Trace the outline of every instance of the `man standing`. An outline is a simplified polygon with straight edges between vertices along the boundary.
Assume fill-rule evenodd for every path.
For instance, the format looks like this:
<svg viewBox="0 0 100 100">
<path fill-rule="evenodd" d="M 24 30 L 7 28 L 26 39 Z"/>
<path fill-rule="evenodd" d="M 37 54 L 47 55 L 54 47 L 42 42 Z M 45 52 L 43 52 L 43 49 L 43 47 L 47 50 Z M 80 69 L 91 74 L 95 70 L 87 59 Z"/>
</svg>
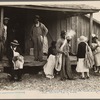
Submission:
<svg viewBox="0 0 100 100">
<path fill-rule="evenodd" d="M 0 37 L 0 61 L 2 61 L 3 55 L 6 54 L 7 43 L 6 39 L 7 41 L 7 26 L 9 18 L 5 17 L 3 20 L 3 22 L 2 35 Z"/>
<path fill-rule="evenodd" d="M 43 44 L 44 36 L 47 35 L 48 31 L 48 30 L 44 24 L 39 21 L 40 17 L 37 15 L 35 15 L 34 22 L 34 23 L 31 29 L 31 34 L 30 32 L 31 39 L 34 45 L 34 56 L 36 61 L 43 61 Z"/>
<path fill-rule="evenodd" d="M 3 21 L 3 37 L 4 49 L 4 54 L 8 53 L 7 52 L 7 34 L 8 36 L 7 31 L 7 27 L 9 19 L 8 17 L 5 17 Z"/>
<path fill-rule="evenodd" d="M 8 40 L 7 39 L 7 26 L 9 19 L 10 18 L 5 17 L 3 23 L 3 28 L 4 32 L 3 30 L 4 41 Z"/>
</svg>

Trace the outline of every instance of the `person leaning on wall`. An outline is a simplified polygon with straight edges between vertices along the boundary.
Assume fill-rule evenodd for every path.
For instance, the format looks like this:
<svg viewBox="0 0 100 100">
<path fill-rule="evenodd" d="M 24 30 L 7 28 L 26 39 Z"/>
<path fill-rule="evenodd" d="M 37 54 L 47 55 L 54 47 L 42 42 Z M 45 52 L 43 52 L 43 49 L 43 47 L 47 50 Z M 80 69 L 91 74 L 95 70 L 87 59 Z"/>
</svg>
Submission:
<svg viewBox="0 0 100 100">
<path fill-rule="evenodd" d="M 1 30 L 2 34 L 0 36 L 0 61 L 2 61 L 3 56 L 7 54 L 7 49 L 6 51 L 7 47 L 7 27 L 9 19 L 10 18 L 6 17 L 3 19 L 3 21 L 2 32 Z"/>
</svg>

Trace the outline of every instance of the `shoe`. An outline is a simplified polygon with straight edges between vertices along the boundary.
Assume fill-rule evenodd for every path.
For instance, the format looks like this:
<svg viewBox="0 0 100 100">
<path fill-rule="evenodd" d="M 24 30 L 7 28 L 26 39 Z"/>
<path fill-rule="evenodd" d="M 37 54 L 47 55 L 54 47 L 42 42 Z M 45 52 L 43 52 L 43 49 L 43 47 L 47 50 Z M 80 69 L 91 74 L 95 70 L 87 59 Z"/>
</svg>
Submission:
<svg viewBox="0 0 100 100">
<path fill-rule="evenodd" d="M 79 78 L 85 80 L 85 77 L 84 77 Z"/>
<path fill-rule="evenodd" d="M 86 79 L 89 79 L 89 76 L 87 76 Z"/>
<path fill-rule="evenodd" d="M 53 79 L 55 77 L 51 75 L 46 75 L 46 78 Z"/>
<path fill-rule="evenodd" d="M 100 73 L 100 71 L 97 72 Z"/>
<path fill-rule="evenodd" d="M 69 80 L 75 80 L 75 78 L 66 78 Z"/>
<path fill-rule="evenodd" d="M 66 80 L 66 78 L 62 78 L 59 80 L 64 81 Z"/>
<path fill-rule="evenodd" d="M 22 79 L 18 79 L 15 81 L 19 82 L 23 80 Z"/>
<path fill-rule="evenodd" d="M 38 59 L 34 59 L 34 61 L 38 61 Z"/>
<path fill-rule="evenodd" d="M 96 73 L 99 71 L 97 70 L 93 71 Z"/>
<path fill-rule="evenodd" d="M 40 59 L 42 60 L 38 60 L 41 62 L 43 62 L 43 59 Z"/>
</svg>

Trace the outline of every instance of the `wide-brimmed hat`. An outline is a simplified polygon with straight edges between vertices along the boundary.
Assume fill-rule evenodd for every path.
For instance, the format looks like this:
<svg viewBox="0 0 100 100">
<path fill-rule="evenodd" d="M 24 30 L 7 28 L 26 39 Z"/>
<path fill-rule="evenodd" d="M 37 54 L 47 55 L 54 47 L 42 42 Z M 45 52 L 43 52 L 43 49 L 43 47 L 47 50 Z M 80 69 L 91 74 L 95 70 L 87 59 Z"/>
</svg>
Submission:
<svg viewBox="0 0 100 100">
<path fill-rule="evenodd" d="M 18 41 L 16 40 L 14 40 L 10 43 L 13 45 L 19 45 Z"/>
<path fill-rule="evenodd" d="M 86 37 L 82 35 L 81 37 L 80 35 L 79 42 L 84 42 L 88 41 L 87 37 Z"/>
<path fill-rule="evenodd" d="M 36 19 L 40 19 L 40 16 L 39 15 L 35 15 L 34 19 L 35 18 Z"/>
<path fill-rule="evenodd" d="M 4 16 L 4 20 L 9 20 L 11 18 L 5 17 Z"/>
</svg>

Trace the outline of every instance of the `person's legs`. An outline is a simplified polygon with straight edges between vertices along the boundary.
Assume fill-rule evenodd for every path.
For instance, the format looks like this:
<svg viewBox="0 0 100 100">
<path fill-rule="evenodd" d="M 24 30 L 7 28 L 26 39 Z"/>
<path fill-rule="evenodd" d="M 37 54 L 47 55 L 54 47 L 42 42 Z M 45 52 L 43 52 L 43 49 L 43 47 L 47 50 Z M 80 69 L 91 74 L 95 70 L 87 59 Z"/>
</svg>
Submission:
<svg viewBox="0 0 100 100">
<path fill-rule="evenodd" d="M 89 72 L 86 72 L 87 74 L 86 78 L 89 79 Z"/>
<path fill-rule="evenodd" d="M 66 80 L 68 78 L 66 72 L 67 68 L 66 70 L 66 62 L 65 64 L 66 59 L 64 55 L 62 55 L 62 64 L 60 73 L 61 79 L 62 80 Z"/>
<path fill-rule="evenodd" d="M 33 41 L 34 45 L 34 56 L 35 60 L 38 60 L 38 45 L 37 36 L 36 39 L 35 37 Z"/>
<path fill-rule="evenodd" d="M 3 44 L 4 43 L 0 42 L 0 61 L 2 61 L 3 55 L 4 53 L 3 50 L 4 52 L 3 48 Z"/>
<path fill-rule="evenodd" d="M 10 72 L 11 77 L 10 80 L 12 81 L 16 80 L 15 79 L 14 80 L 16 72 L 13 67 L 11 67 L 11 74 Z"/>
<path fill-rule="evenodd" d="M 38 55 L 39 61 L 42 61 L 43 59 L 43 42 L 42 44 L 41 39 L 42 38 L 38 37 L 38 44 L 37 42 L 38 46 L 37 49 L 38 47 L 37 51 L 38 49 Z"/>
<path fill-rule="evenodd" d="M 22 75 L 22 69 L 18 69 L 17 71 L 17 75 L 18 79 L 17 81 L 21 81 Z"/>
<path fill-rule="evenodd" d="M 99 70 L 99 66 L 95 66 L 95 72 L 98 72 Z"/>
<path fill-rule="evenodd" d="M 100 66 L 98 66 L 98 73 L 100 73 Z"/>
<path fill-rule="evenodd" d="M 83 71 L 82 74 L 82 79 L 85 79 L 85 76 Z"/>
</svg>

